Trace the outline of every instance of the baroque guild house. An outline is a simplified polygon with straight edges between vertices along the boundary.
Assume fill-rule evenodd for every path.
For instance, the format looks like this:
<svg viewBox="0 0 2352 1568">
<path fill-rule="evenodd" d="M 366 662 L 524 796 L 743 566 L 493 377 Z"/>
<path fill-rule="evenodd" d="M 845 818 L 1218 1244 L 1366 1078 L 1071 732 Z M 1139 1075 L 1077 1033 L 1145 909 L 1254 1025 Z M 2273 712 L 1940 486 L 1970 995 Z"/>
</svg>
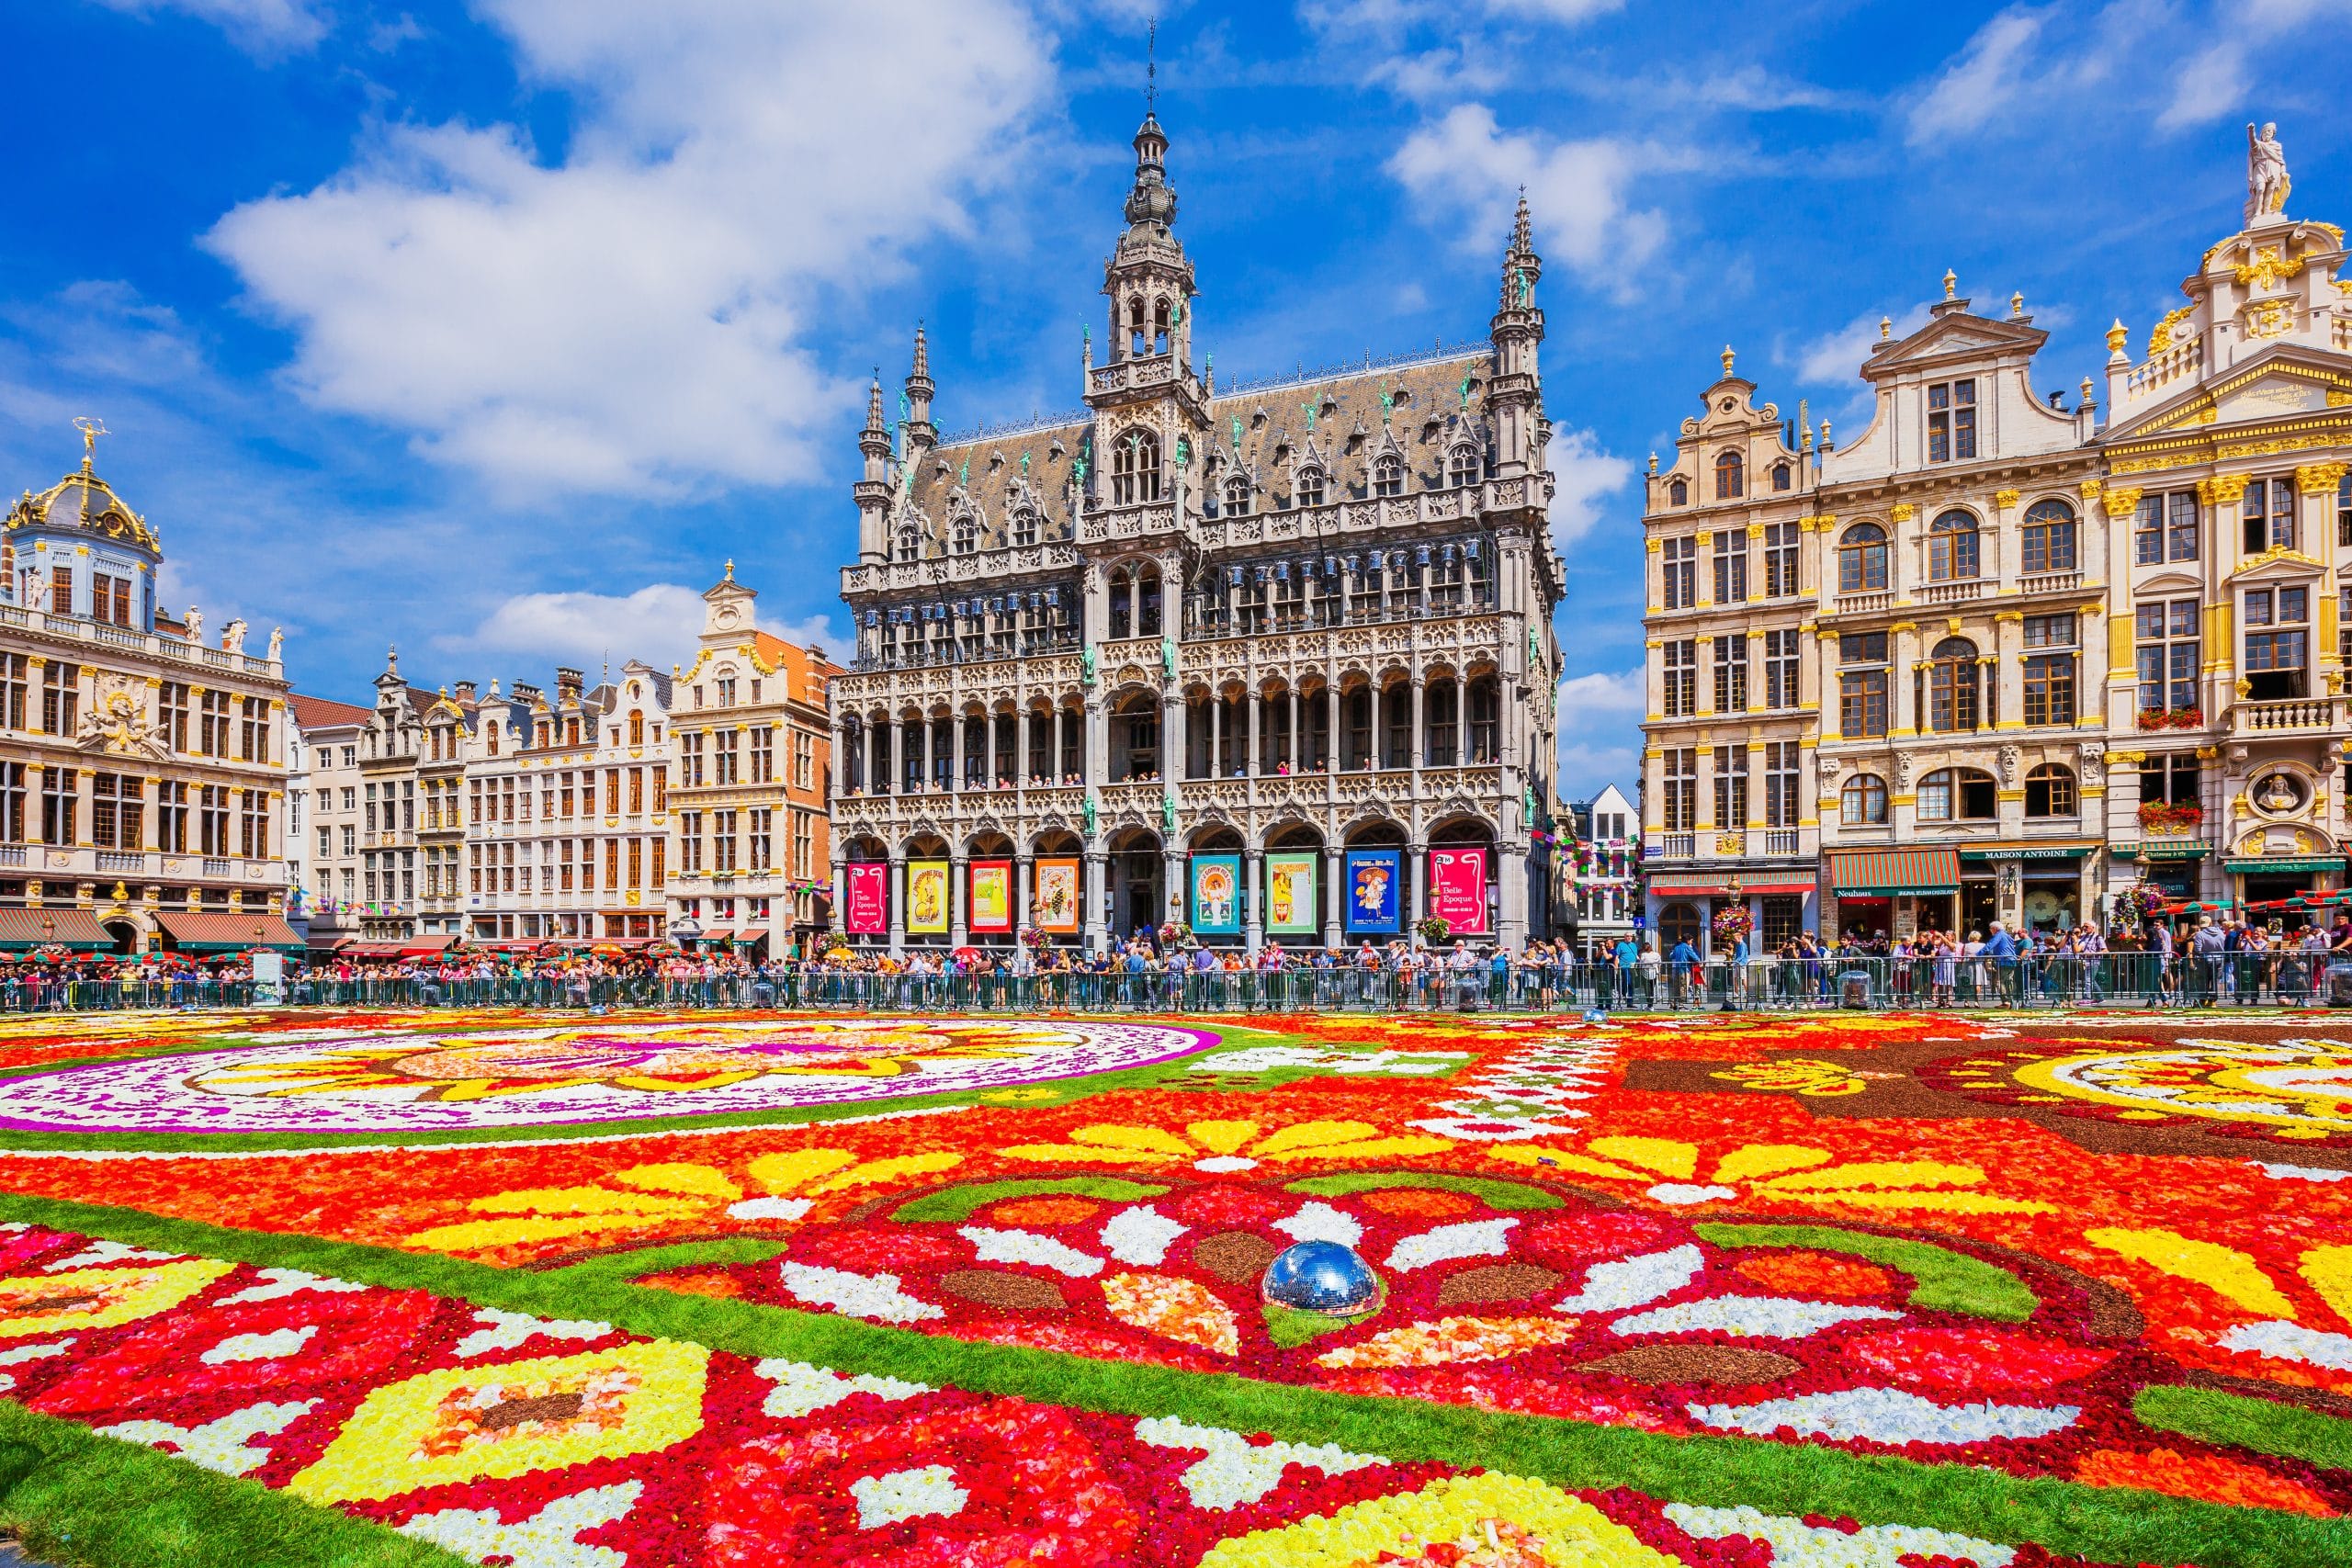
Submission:
<svg viewBox="0 0 2352 1568">
<path fill-rule="evenodd" d="M 1505 255 L 1489 340 L 1458 349 L 1223 387 L 1195 358 L 1195 276 L 1179 239 L 1160 123 L 1146 117 L 1122 234 L 1105 269 L 1107 358 L 1081 355 L 1082 412 L 943 441 L 931 418 L 934 388 L 921 332 L 894 440 L 876 383 L 861 438 L 859 558 L 842 576 L 858 641 L 851 669 L 833 682 L 832 863 L 846 934 L 861 944 L 1011 942 L 1024 925 L 1097 949 L 1109 938 L 1175 921 L 1214 945 L 1385 939 L 1435 913 L 1457 933 L 1518 942 L 1549 925 L 1530 830 L 1547 827 L 1557 651 L 1549 627 L 1564 570 L 1547 537 L 1536 256 L 1523 202 Z"/>
</svg>

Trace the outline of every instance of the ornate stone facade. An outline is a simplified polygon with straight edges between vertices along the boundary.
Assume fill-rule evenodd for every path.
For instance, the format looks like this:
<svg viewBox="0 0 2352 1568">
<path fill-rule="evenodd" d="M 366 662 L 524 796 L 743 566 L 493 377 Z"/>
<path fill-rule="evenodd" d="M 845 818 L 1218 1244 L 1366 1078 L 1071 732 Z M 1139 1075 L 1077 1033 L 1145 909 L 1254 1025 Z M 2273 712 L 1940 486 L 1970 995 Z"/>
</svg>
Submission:
<svg viewBox="0 0 2352 1568">
<path fill-rule="evenodd" d="M 86 423 L 84 464 L 38 495 L 27 491 L 0 523 L 0 908 L 40 912 L 0 923 L 0 942 L 20 946 L 44 941 L 130 953 L 160 946 L 198 951 L 297 942 L 284 920 L 285 679 L 277 633 L 264 650 L 248 651 L 246 624 L 231 620 L 208 645 L 199 611 L 176 619 L 158 607 L 156 580 L 164 557 L 158 533 L 93 471 L 97 426 Z"/>
<path fill-rule="evenodd" d="M 1206 938 L 1256 945 L 1267 937 L 1266 855 L 1315 856 L 1317 915 L 1292 908 L 1286 940 L 1339 942 L 1350 931 L 1338 898 L 1346 850 L 1392 847 L 1403 857 L 1406 922 L 1426 908 L 1430 846 L 1480 849 L 1493 892 L 1487 931 L 1516 943 L 1543 924 L 1544 873 L 1530 863 L 1530 828 L 1547 823 L 1557 655 L 1549 627 L 1563 573 L 1547 536 L 1536 257 L 1521 204 L 1487 341 L 1471 347 L 1219 389 L 1211 367 L 1193 368 L 1193 270 L 1176 237 L 1159 123 L 1146 118 L 1124 233 L 1107 266 L 1108 362 L 1082 355 L 1083 413 L 942 442 L 933 423 L 927 345 L 920 332 L 894 444 L 876 384 L 861 437 L 860 558 L 842 581 L 859 638 L 852 668 L 834 683 L 833 863 L 888 866 L 888 926 L 860 939 L 905 945 L 908 863 L 948 863 L 948 928 L 917 940 L 972 941 L 967 872 L 972 861 L 1013 863 L 1013 925 L 1028 923 L 1038 859 L 1083 862 L 1082 933 L 1091 947 L 1138 926 L 1184 919 L 1187 858 L 1228 852 L 1240 858 L 1238 930 Z"/>
</svg>

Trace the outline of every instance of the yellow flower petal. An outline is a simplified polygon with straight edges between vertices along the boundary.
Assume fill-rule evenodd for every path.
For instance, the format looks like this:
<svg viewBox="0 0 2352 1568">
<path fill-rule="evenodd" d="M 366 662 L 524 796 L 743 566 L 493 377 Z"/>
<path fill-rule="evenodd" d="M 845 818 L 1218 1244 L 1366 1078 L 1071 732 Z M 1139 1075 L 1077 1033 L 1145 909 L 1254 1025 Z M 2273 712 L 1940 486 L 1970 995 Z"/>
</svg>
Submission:
<svg viewBox="0 0 2352 1568">
<path fill-rule="evenodd" d="M 514 1190 L 472 1200 L 467 1206 L 474 1211 L 495 1213 L 630 1213 L 641 1215 L 683 1217 L 699 1213 L 705 1205 L 688 1200 L 623 1191 L 592 1186 Z"/>
<path fill-rule="evenodd" d="M 1801 1145 L 1762 1144 L 1746 1145 L 1730 1153 L 1718 1162 L 1713 1177 L 1716 1182 L 1734 1182 L 1819 1166 L 1833 1158 L 1829 1151 Z"/>
<path fill-rule="evenodd" d="M 2010 1199 L 1972 1192 L 1918 1191 L 1864 1191 L 1855 1190 L 1794 1194 L 1818 1201 L 1885 1209 L 1922 1210 L 1959 1213 L 2042 1213 L 2057 1212 L 2054 1204 L 2040 1201 Z"/>
<path fill-rule="evenodd" d="M 1007 1157 L 1032 1161 L 1056 1163 L 1152 1164 L 1173 1158 L 1189 1157 L 1192 1152 L 1189 1148 L 1173 1156 L 1165 1151 L 1097 1146 L 1077 1144 L 1017 1145 L 1001 1149 L 999 1153 Z"/>
<path fill-rule="evenodd" d="M 1488 1157 L 1515 1164 L 1618 1179 L 1648 1181 L 1654 1173 L 1611 1165 L 1574 1152 L 1542 1145 L 1515 1145 L 1487 1148 L 1485 1152 Z"/>
<path fill-rule="evenodd" d="M 469 1222 L 430 1229 L 406 1237 L 406 1245 L 439 1251 L 468 1251 L 513 1244 L 627 1230 L 657 1220 L 659 1216 L 630 1214 L 516 1218 Z"/>
<path fill-rule="evenodd" d="M 707 1165 L 676 1163 L 639 1166 L 616 1173 L 612 1179 L 631 1187 L 704 1197 L 730 1202 L 743 1196 L 742 1190 L 721 1171 Z"/>
<path fill-rule="evenodd" d="M 2278 1290 L 2253 1258 L 2230 1247 L 2191 1239 L 2171 1230 L 2104 1227 L 2085 1232 L 2090 1243 L 2174 1276 L 2197 1282 L 2254 1312 L 2268 1317 L 2291 1320 L 2297 1316 L 2293 1304 Z"/>
<path fill-rule="evenodd" d="M 2338 1317 L 2352 1325 L 2352 1246 L 2332 1246 L 2312 1248 L 2302 1254 L 2298 1269 L 2306 1281 L 2318 1292 Z"/>
<path fill-rule="evenodd" d="M 1928 1161 L 1908 1162 L 1856 1162 L 1833 1166 L 1826 1169 L 1801 1171 L 1773 1178 L 1758 1184 L 1766 1191 L 1790 1191 L 1877 1188 L 1926 1188 L 1980 1185 L 1985 1180 L 1984 1170 L 1973 1166 Z"/>
<path fill-rule="evenodd" d="M 1592 1139 L 1588 1145 L 1594 1153 L 1619 1159 L 1669 1177 L 1687 1179 L 1695 1174 L 1698 1152 L 1696 1145 L 1682 1141 L 1635 1136 L 1613 1136 Z"/>
<path fill-rule="evenodd" d="M 1280 1162 L 1296 1162 L 1330 1158 L 1401 1158 L 1444 1152 L 1454 1146 L 1450 1139 L 1430 1135 L 1407 1135 L 1289 1149 L 1265 1156 Z"/>
<path fill-rule="evenodd" d="M 1171 1134 L 1156 1126 L 1131 1124 L 1093 1124 L 1075 1129 L 1070 1135 L 1077 1143 L 1153 1153 L 1173 1158 L 1190 1158 L 1195 1153 L 1191 1146 Z"/>
<path fill-rule="evenodd" d="M 1238 1153 L 1258 1133 L 1261 1125 L 1256 1122 L 1242 1120 L 1213 1120 L 1190 1122 L 1185 1131 L 1195 1144 L 1215 1155 L 1225 1156 Z"/>
<path fill-rule="evenodd" d="M 936 1152 L 898 1156 L 861 1164 L 835 1177 L 807 1188 L 808 1194 L 819 1195 L 891 1180 L 903 1176 L 928 1174 L 946 1170 L 961 1163 L 962 1156 L 952 1152 Z"/>
<path fill-rule="evenodd" d="M 750 1161 L 747 1169 L 752 1178 L 770 1195 L 783 1195 L 797 1191 L 805 1183 L 855 1163 L 856 1156 L 849 1151 L 834 1148 L 822 1148 L 762 1156 Z"/>
<path fill-rule="evenodd" d="M 1372 1124 L 1356 1121 L 1313 1121 L 1284 1127 L 1268 1135 L 1252 1152 L 1260 1156 L 1274 1156 L 1290 1150 L 1312 1146 L 1322 1147 L 1372 1138 L 1377 1135 L 1379 1129 Z"/>
</svg>

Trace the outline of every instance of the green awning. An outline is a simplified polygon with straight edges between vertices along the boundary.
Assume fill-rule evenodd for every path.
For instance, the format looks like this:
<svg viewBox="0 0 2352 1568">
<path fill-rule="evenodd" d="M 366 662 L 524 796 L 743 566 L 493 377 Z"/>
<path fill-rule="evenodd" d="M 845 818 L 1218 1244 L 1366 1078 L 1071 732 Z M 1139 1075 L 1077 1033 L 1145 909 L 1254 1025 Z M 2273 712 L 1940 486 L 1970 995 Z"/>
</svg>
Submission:
<svg viewBox="0 0 2352 1568">
<path fill-rule="evenodd" d="M 2259 857 L 2225 859 L 2222 863 L 2225 871 L 2233 874 L 2339 872 L 2345 870 L 2346 861 L 2342 855 L 2301 857 Z"/>
<path fill-rule="evenodd" d="M 1962 862 L 1987 862 L 2000 860 L 2077 860 L 2095 852 L 2098 845 L 2090 843 L 1961 849 L 1958 852 Z"/>
<path fill-rule="evenodd" d="M 2111 857 L 2118 861 L 2137 859 L 2143 861 L 2181 861 L 2200 859 L 2211 853 L 2211 844 L 2201 840 L 2173 840 L 2116 843 L 2110 847 Z"/>
</svg>

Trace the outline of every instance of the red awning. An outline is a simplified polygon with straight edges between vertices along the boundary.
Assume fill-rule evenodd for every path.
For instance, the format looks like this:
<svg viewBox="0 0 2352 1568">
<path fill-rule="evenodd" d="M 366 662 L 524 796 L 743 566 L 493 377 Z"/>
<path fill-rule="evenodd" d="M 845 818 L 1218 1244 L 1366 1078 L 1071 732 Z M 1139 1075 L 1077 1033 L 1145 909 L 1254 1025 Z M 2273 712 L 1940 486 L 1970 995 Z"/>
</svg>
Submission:
<svg viewBox="0 0 2352 1568">
<path fill-rule="evenodd" d="M 30 948 L 53 945 L 81 950 L 100 950 L 113 947 L 115 941 L 88 911 L 70 907 L 0 909 L 0 948 Z"/>
<path fill-rule="evenodd" d="M 440 933 L 423 935 L 410 939 L 396 945 L 399 956 L 439 956 L 459 942 L 461 938 L 456 934 Z"/>
<path fill-rule="evenodd" d="M 403 950 L 402 944 L 398 942 L 355 942 L 338 950 L 337 956 L 363 959 L 388 959 L 401 956 Z"/>
<path fill-rule="evenodd" d="M 155 918 L 178 951 L 239 952 L 256 948 L 301 949 L 305 943 L 279 916 L 266 913 L 179 912 L 159 911 Z"/>
</svg>

